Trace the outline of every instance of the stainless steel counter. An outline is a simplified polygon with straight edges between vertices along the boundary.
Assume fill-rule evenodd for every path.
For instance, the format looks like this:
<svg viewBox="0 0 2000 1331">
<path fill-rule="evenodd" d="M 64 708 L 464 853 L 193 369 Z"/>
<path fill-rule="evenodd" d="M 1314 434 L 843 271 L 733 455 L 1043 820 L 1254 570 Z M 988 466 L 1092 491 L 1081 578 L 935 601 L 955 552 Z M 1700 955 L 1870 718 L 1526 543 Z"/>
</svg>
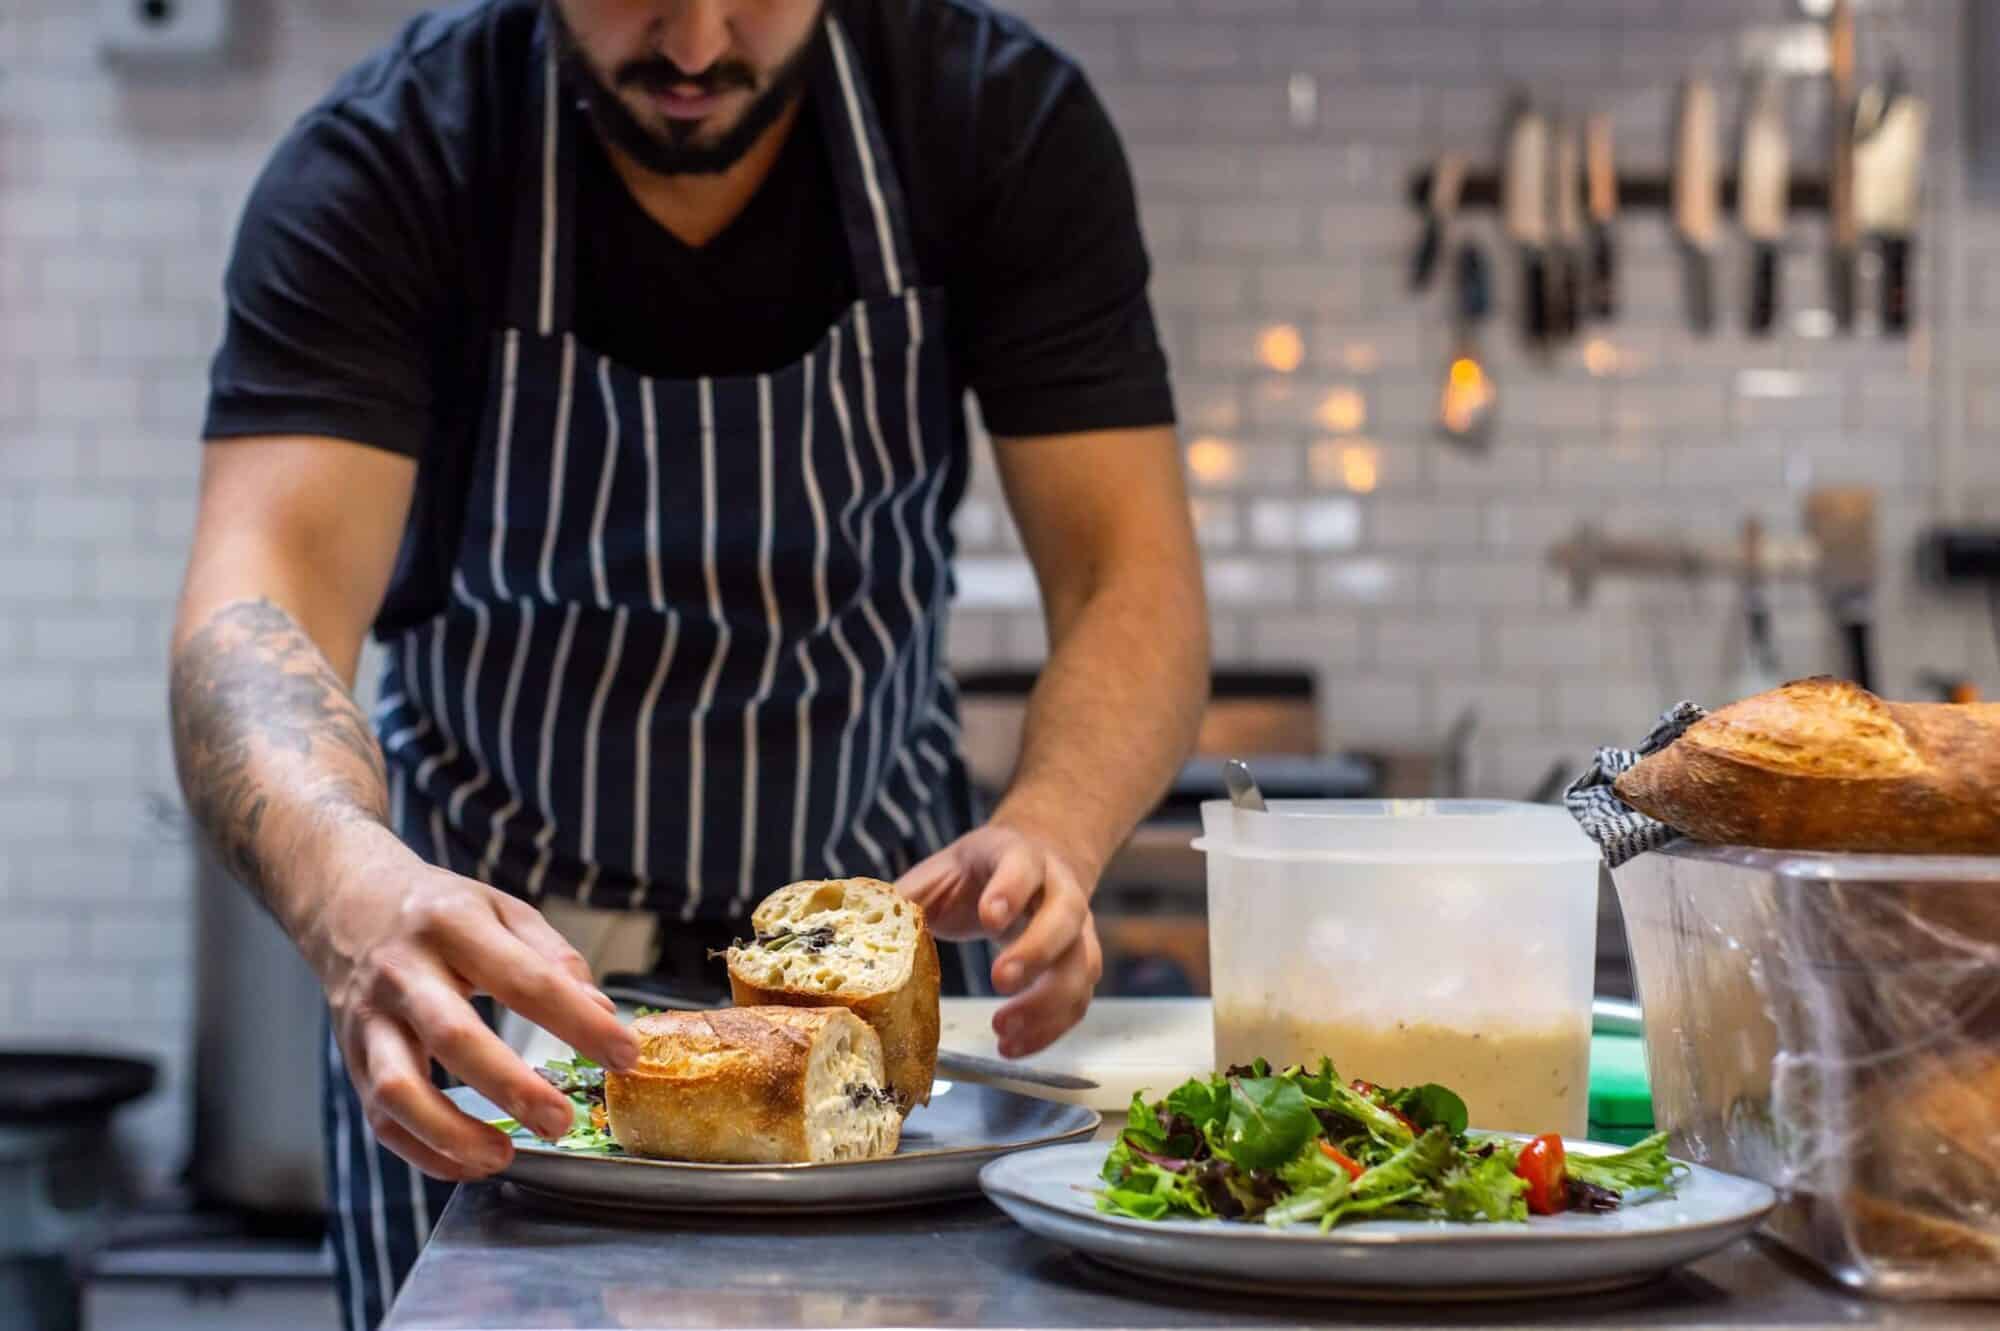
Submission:
<svg viewBox="0 0 2000 1331">
<path fill-rule="evenodd" d="M 1641 1290 L 1571 1301 L 1467 1305 L 1331 1305 L 1236 1299 L 1141 1283 L 1106 1272 L 1019 1229 L 983 1202 L 875 1216 L 618 1221 L 530 1203 L 501 1184 L 463 1186 L 443 1216 L 386 1325 L 396 1331 L 441 1328 L 524 1331 L 546 1328 L 670 1328 L 676 1331 L 785 1331 L 821 1327 L 858 1331 L 948 1327 L 1152 1330 L 1187 1327 L 1278 1328 L 1336 1325 L 1360 1327 L 1861 1328 L 1983 1331 L 1996 1323 L 1994 1305 L 1896 1305 L 1846 1296 L 1762 1243 L 1747 1242 Z"/>
</svg>

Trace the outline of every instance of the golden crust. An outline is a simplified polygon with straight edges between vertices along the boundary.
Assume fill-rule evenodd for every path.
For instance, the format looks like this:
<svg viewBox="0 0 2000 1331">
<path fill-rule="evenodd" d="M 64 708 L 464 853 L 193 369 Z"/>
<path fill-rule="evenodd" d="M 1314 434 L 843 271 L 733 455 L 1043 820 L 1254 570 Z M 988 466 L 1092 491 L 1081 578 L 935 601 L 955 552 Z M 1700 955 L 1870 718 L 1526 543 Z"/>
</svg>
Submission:
<svg viewBox="0 0 2000 1331">
<path fill-rule="evenodd" d="M 917 938 L 907 978 L 885 987 L 852 977 L 831 993 L 803 987 L 769 986 L 752 978 L 742 950 L 732 948 L 728 957 L 733 1002 L 740 1006 L 787 1005 L 808 1008 L 842 1007 L 850 1010 L 874 1028 L 882 1044 L 888 1079 L 904 1115 L 929 1102 L 941 1032 L 939 997 L 941 979 L 937 945 L 919 906 L 902 898 L 889 883 L 867 878 L 797 882 L 772 894 L 752 913 L 753 928 L 766 933 L 806 899 L 829 888 L 839 888 L 843 900 L 889 898 L 915 917 Z"/>
<path fill-rule="evenodd" d="M 1698 840 L 1781 849 L 1890 853 L 2000 853 L 2000 704 L 1890 703 L 1846 681 L 1814 676 L 1720 709 L 1617 779 L 1614 789 L 1626 803 Z"/>
<path fill-rule="evenodd" d="M 845 1024 L 857 1040 L 872 1044 L 877 1039 L 865 1023 L 838 1009 L 809 1010 L 796 1007 L 742 1007 L 702 1012 L 661 1011 L 638 1019 L 632 1026 L 640 1041 L 640 1065 L 631 1073 L 606 1072 L 606 1111 L 614 1138 L 627 1152 L 648 1157 L 722 1163 L 771 1164 L 810 1160 L 806 1123 L 807 1073 L 815 1043 Z"/>
</svg>

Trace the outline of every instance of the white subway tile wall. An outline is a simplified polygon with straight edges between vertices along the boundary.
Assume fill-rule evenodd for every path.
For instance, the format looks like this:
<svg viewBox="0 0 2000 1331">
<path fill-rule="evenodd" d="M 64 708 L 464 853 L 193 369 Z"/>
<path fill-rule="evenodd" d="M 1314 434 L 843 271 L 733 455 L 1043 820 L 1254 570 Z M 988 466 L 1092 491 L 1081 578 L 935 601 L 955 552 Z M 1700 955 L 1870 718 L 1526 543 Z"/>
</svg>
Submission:
<svg viewBox="0 0 2000 1331">
<path fill-rule="evenodd" d="M 1796 19 L 1794 0 L 1003 0 L 1083 62 L 1125 136 L 1142 203 L 1224 663 L 1304 664 L 1321 672 L 1326 742 L 1432 746 L 1465 706 L 1479 710 L 1471 778 L 1480 792 L 1515 796 L 1599 743 L 1633 737 L 1674 697 L 1718 698 L 1728 679 L 1735 594 L 1607 581 L 1578 609 L 1546 551 L 1586 521 L 1638 534 L 1729 536 L 1747 511 L 1795 532 L 1801 484 L 1857 482 L 1880 487 L 1883 518 L 1880 656 L 1889 688 L 1909 693 L 1924 668 L 2000 681 L 1981 606 L 1925 591 L 1906 570 L 1909 537 L 1939 511 L 2000 517 L 2000 391 L 2000 214 L 1933 206 L 1919 242 L 1918 336 L 1905 343 L 1820 336 L 1819 222 L 1798 217 L 1786 247 L 1784 332 L 1761 342 L 1741 336 L 1743 257 L 1732 243 L 1719 266 L 1723 335 L 1699 340 L 1681 325 L 1679 262 L 1659 214 L 1623 221 L 1621 315 L 1545 364 L 1520 344 L 1517 265 L 1488 213 L 1465 217 L 1457 234 L 1487 245 L 1498 304 L 1481 342 L 1499 386 L 1499 429 L 1483 455 L 1455 450 L 1434 429 L 1451 336 L 1446 282 L 1418 297 L 1405 289 L 1416 218 L 1404 200 L 1409 173 L 1446 146 L 1489 157 L 1510 83 L 1557 90 L 1566 108 L 1610 111 L 1630 169 L 1664 163 L 1676 73 L 1703 64 L 1734 103 L 1735 40 L 1743 25 Z M 169 1167 L 185 1144 L 190 858 L 180 829 L 156 811 L 174 800 L 163 709 L 164 635 L 189 532 L 206 361 L 219 324 L 221 268 L 240 202 L 271 144 L 338 72 L 418 8 L 407 0 L 288 0 L 257 8 L 256 60 L 192 82 L 121 79 L 93 55 L 94 6 L 15 0 L 0 15 L 0 791 L 0 1040 L 93 1037 L 116 1011 L 121 1039 L 164 1060 L 170 1091 L 139 1111 L 137 1132 Z M 1038 661 L 1047 645 L 1034 585 L 989 458 L 980 456 L 957 528 L 964 554 L 950 656 L 961 666 Z M 1895 50 L 1935 93 L 1933 198 L 1950 198 L 1957 7 L 1946 0 L 1900 0 L 1870 17 L 1864 60 Z M 1801 672 L 1836 662 L 1811 595 L 1783 588 L 1777 602 L 1786 668 Z M 1817 92 L 1796 89 L 1799 130 L 1817 135 Z M 1957 448 L 1933 427 L 1962 417 L 1973 442 Z M 1794 146 L 1803 170 L 1819 153 L 1809 138 Z"/>
</svg>

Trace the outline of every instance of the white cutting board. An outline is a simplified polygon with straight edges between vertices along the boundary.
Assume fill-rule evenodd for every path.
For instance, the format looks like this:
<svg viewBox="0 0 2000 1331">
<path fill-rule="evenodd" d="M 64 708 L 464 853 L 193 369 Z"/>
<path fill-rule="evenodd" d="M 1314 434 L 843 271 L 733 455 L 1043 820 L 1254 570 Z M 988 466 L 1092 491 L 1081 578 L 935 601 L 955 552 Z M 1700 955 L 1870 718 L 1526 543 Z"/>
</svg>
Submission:
<svg viewBox="0 0 2000 1331">
<path fill-rule="evenodd" d="M 1135 1091 L 1146 1090 L 1161 1096 L 1191 1077 L 1209 1075 L 1213 1070 L 1212 1003 L 1207 999 L 1152 998 L 1132 999 L 1096 999 L 1080 1024 L 1050 1048 L 1022 1062 L 1026 1067 L 1084 1077 L 1100 1083 L 1097 1091 L 1064 1091 L 1026 1084 L 1009 1084 L 1009 1088 L 1047 1099 L 1083 1104 L 1111 1116 L 1124 1113 Z M 997 1042 L 990 1025 L 1002 999 L 941 999 L 941 1046 L 969 1054 L 997 1057 Z"/>
</svg>

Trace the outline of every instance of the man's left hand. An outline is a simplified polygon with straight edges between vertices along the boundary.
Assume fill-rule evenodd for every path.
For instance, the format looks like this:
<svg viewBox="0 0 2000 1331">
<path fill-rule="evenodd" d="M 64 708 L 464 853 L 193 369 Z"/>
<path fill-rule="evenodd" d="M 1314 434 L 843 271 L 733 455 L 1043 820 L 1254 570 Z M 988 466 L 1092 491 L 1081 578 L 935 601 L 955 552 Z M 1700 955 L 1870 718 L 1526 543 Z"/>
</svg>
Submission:
<svg viewBox="0 0 2000 1331">
<path fill-rule="evenodd" d="M 1041 1051 L 1078 1023 L 1085 1013 L 1102 972 L 1102 954 L 1090 907 L 1089 888 L 1079 869 L 1049 841 L 1007 825 L 990 824 L 971 833 L 914 867 L 898 882 L 900 891 L 923 908 L 933 933 L 946 940 L 988 936 L 1008 941 L 993 965 L 992 980 L 997 992 L 1011 997 L 993 1019 L 1001 1056 L 1018 1059 Z"/>
</svg>

